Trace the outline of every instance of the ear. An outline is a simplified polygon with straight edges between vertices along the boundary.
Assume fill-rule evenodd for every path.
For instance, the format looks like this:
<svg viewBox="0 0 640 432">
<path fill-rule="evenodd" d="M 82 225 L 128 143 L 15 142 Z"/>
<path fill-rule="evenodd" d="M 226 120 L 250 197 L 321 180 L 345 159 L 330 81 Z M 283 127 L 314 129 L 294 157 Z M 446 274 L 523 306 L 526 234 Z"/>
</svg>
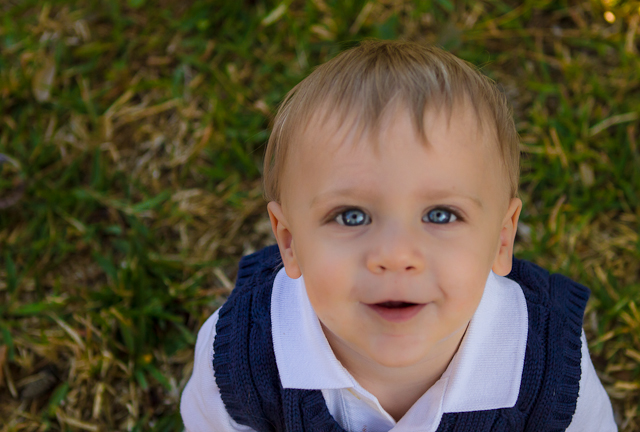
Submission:
<svg viewBox="0 0 640 432">
<path fill-rule="evenodd" d="M 293 237 L 286 220 L 281 205 L 274 201 L 270 201 L 267 207 L 270 219 L 272 230 L 276 239 L 287 275 L 292 279 L 296 279 L 301 276 L 301 272 L 293 250 Z"/>
<path fill-rule="evenodd" d="M 507 212 L 503 221 L 500 233 L 500 242 L 496 257 L 493 264 L 492 270 L 499 276 L 506 276 L 511 272 L 512 264 L 513 249 L 518 222 L 522 207 L 522 201 L 518 198 L 511 198 Z"/>
</svg>

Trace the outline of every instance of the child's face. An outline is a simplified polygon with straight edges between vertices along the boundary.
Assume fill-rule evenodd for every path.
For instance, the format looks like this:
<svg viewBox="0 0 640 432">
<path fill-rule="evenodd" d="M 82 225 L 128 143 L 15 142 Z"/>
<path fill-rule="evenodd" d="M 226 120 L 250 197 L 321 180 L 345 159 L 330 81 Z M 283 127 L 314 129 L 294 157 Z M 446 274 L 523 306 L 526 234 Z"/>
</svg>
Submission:
<svg viewBox="0 0 640 432">
<path fill-rule="evenodd" d="M 269 212 L 288 276 L 295 278 L 303 275 L 309 298 L 331 345 L 338 357 L 360 358 L 386 367 L 405 367 L 430 361 L 441 352 L 454 351 L 479 303 L 490 270 L 504 276 L 510 271 L 512 249 L 521 203 L 516 197 L 507 203 L 507 188 L 493 134 L 479 132 L 473 108 L 459 103 L 454 109 L 448 128 L 446 114 L 429 111 L 424 117 L 429 145 L 423 145 L 406 110 L 399 111 L 381 127 L 379 152 L 365 133 L 357 143 L 351 130 L 336 130 L 335 119 L 323 125 L 311 122 L 298 149 L 290 151 L 283 180 L 282 204 L 269 203 Z"/>
</svg>

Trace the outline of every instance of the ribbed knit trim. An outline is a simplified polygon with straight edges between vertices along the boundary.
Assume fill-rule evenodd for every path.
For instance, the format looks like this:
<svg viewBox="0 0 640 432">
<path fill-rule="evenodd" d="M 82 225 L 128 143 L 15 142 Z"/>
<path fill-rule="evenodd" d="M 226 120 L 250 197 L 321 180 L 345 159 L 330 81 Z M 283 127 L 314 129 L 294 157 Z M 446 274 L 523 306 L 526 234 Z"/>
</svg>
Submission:
<svg viewBox="0 0 640 432">
<path fill-rule="evenodd" d="M 584 311 L 589 297 L 590 292 L 587 288 L 560 274 L 555 274 L 550 276 L 552 303 L 554 310 L 559 311 L 565 305 L 563 312 L 560 316 L 566 317 L 562 324 L 561 345 L 565 348 L 562 353 L 562 360 L 565 366 L 565 372 L 559 382 L 556 409 L 554 413 L 554 419 L 558 421 L 559 430 L 563 430 L 568 427 L 575 412 L 577 404 L 577 396 L 580 387 L 581 371 L 581 337 Z"/>
<path fill-rule="evenodd" d="M 264 291 L 252 289 L 256 282 L 272 284 L 280 263 L 277 246 L 271 246 L 253 254 L 243 257 L 240 261 L 236 284 L 234 289 L 219 313 L 214 344 L 214 357 L 213 361 L 215 378 L 227 411 L 237 423 L 249 426 L 259 431 L 273 430 L 273 420 L 262 416 L 267 403 L 277 409 L 280 395 L 273 395 L 277 400 L 267 401 L 257 390 L 258 381 L 254 373 L 268 374 L 268 368 L 253 367 L 260 353 L 251 352 L 251 338 L 260 337 L 272 348 L 270 331 L 271 325 L 268 309 L 266 315 L 261 316 L 261 307 L 253 308 L 255 301 L 270 301 L 270 291 L 266 297 Z M 269 364 L 269 353 L 273 358 L 273 349 L 270 354 L 267 348 L 265 365 Z M 282 425 L 275 430 L 285 430 Z M 279 388 L 279 379 L 274 387 Z"/>
<path fill-rule="evenodd" d="M 570 424 L 576 409 L 581 377 L 581 336 L 583 315 L 590 293 L 588 288 L 560 274 L 550 275 L 548 271 L 533 263 L 514 258 L 511 273 L 507 276 L 520 284 L 530 304 L 537 304 L 548 313 L 534 314 L 547 321 L 547 335 L 544 375 L 542 378 L 547 385 L 542 387 L 538 399 L 542 398 L 551 402 L 537 405 L 531 413 L 531 418 L 544 418 L 543 410 L 547 410 L 548 414 L 546 425 L 529 425 L 531 430 L 564 431 Z M 546 375 L 553 372 L 553 376 Z"/>
</svg>

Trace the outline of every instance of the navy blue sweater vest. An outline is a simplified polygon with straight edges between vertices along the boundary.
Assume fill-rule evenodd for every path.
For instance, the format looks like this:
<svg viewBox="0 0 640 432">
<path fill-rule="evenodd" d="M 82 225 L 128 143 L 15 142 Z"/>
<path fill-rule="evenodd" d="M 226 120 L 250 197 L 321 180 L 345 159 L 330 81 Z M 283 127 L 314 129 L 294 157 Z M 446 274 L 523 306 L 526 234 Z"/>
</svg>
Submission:
<svg viewBox="0 0 640 432">
<path fill-rule="evenodd" d="M 273 245 L 241 259 L 235 288 L 220 312 L 216 328 L 213 363 L 216 381 L 227 411 L 237 423 L 249 426 L 258 432 L 344 432 L 343 428 L 331 417 L 320 390 L 283 389 L 279 378 L 272 341 L 270 309 L 272 288 L 275 277 L 282 264 L 278 248 Z M 581 334 L 583 314 L 589 295 L 587 288 L 560 274 L 551 274 L 535 264 L 514 257 L 512 271 L 507 277 L 519 283 L 523 290 L 527 304 L 529 329 L 520 392 L 515 406 L 511 408 L 459 413 L 444 413 L 437 432 L 488 431 L 525 431 L 529 432 L 562 431 L 568 427 L 575 411 L 581 373 Z"/>
</svg>

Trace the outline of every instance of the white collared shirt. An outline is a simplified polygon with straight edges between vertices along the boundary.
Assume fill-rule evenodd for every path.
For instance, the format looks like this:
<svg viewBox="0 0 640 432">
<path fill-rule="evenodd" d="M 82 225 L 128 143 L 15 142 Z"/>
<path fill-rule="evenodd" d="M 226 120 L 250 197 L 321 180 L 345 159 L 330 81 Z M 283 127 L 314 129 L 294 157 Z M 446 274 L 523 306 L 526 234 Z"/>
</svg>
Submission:
<svg viewBox="0 0 640 432">
<path fill-rule="evenodd" d="M 523 292 L 516 282 L 490 272 L 481 301 L 470 323 L 459 349 L 441 378 L 419 399 L 397 423 L 382 407 L 376 397 L 363 388 L 339 362 L 330 347 L 307 296 L 303 278 L 290 279 L 282 268 L 275 278 L 271 304 L 272 333 L 275 356 L 283 388 L 321 389 L 331 415 L 346 431 L 391 432 L 424 432 L 436 430 L 444 413 L 474 411 L 514 407 L 517 400 L 524 363 L 528 326 L 527 308 Z M 237 424 L 227 413 L 215 381 L 212 362 L 215 331 L 218 315 L 217 310 L 202 326 L 197 339 L 193 374 L 182 395 L 181 412 L 187 432 L 223 432 L 254 431 L 249 427 Z M 567 431 L 596 432 L 616 431 L 611 404 L 591 362 L 584 332 L 582 336 L 582 373 L 576 412 Z"/>
</svg>

